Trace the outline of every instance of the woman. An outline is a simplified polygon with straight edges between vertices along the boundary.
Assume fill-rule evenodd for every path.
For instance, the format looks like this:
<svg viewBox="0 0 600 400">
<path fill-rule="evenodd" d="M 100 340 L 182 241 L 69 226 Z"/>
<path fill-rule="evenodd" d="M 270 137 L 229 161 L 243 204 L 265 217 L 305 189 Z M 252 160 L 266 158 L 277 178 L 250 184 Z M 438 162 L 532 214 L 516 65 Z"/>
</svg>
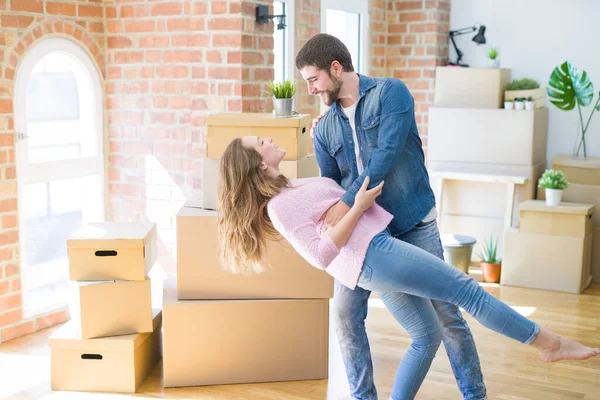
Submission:
<svg viewBox="0 0 600 400">
<path fill-rule="evenodd" d="M 277 237 L 277 231 L 312 265 L 327 272 L 351 289 L 357 286 L 376 292 L 402 292 L 424 298 L 449 302 L 463 308 L 485 326 L 497 332 L 538 349 L 541 359 L 548 362 L 568 359 L 581 360 L 600 354 L 600 349 L 592 349 L 553 333 L 519 314 L 483 290 L 475 280 L 427 252 L 391 237 L 385 228 L 393 217 L 373 201 L 381 192 L 384 182 L 368 190 L 368 177 L 356 197 L 355 203 L 346 216 L 333 228 L 326 230 L 321 219 L 330 206 L 336 203 L 345 191 L 331 179 L 316 177 L 290 181 L 279 173 L 279 164 L 285 155 L 285 150 L 279 148 L 269 139 L 248 136 L 231 142 L 222 156 L 220 169 L 218 230 L 221 246 L 222 265 L 237 273 L 260 272 L 263 268 L 260 263 L 265 251 L 265 239 Z M 421 361 L 403 370 L 402 377 L 398 373 L 392 393 L 392 399 L 413 398 L 421 384 L 431 362 Z"/>
</svg>

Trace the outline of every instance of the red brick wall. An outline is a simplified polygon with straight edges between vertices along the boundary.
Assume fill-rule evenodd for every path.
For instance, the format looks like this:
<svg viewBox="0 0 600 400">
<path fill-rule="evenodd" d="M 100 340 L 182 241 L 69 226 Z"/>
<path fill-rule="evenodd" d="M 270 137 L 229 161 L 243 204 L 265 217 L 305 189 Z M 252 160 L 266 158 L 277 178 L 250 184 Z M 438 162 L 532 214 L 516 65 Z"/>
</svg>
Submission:
<svg viewBox="0 0 600 400">
<path fill-rule="evenodd" d="M 78 43 L 92 56 L 101 71 L 104 71 L 104 7 L 96 1 L 66 0 L 61 2 L 30 0 L 0 1 L 0 177 L 0 219 L 1 223 L 0 238 L 0 343 L 65 321 L 68 317 L 68 311 L 64 309 L 35 318 L 23 319 L 21 280 L 19 260 L 19 236 L 17 214 L 17 193 L 13 106 L 13 92 L 16 69 L 26 52 L 39 41 L 49 37 L 59 36 L 68 38 Z"/>
<path fill-rule="evenodd" d="M 320 0 L 295 0 L 296 48 L 297 53 L 309 39 L 320 32 L 321 19 L 320 10 Z M 295 78 L 298 84 L 296 97 L 294 101 L 296 111 L 301 114 L 310 114 L 315 117 L 320 113 L 318 96 L 313 96 L 308 94 L 306 85 L 298 71 L 296 70 L 296 74 Z"/>
<path fill-rule="evenodd" d="M 428 125 L 428 110 L 434 99 L 435 66 L 447 64 L 448 50 L 448 37 L 450 8 L 451 0 L 421 0 L 415 1 L 405 0 L 403 1 L 388 1 L 388 29 L 387 70 L 389 75 L 403 80 L 411 91 L 415 100 L 415 109 L 418 127 L 425 147 L 427 147 Z"/>
<path fill-rule="evenodd" d="M 388 21 L 388 7 L 395 2 L 387 0 L 370 0 L 370 5 L 369 9 L 370 15 L 370 36 L 369 38 L 371 47 L 370 52 L 369 68 L 368 75 L 375 77 L 384 77 L 388 76 L 387 65 L 387 55 Z"/>
</svg>

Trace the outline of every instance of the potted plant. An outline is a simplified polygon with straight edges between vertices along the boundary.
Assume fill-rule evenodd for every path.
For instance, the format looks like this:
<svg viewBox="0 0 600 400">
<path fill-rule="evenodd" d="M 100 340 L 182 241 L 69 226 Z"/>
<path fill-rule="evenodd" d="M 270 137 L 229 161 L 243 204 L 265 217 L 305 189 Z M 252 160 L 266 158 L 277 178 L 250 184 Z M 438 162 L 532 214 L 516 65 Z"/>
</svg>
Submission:
<svg viewBox="0 0 600 400">
<path fill-rule="evenodd" d="M 582 112 L 582 108 L 592 104 L 594 95 L 594 87 L 587 74 L 586 71 L 580 71 L 566 60 L 563 64 L 555 68 L 552 73 L 548 84 L 547 93 L 550 98 L 550 102 L 563 111 L 568 111 L 574 109 L 576 105 L 578 111 L 577 130 L 577 134 L 573 152 L 573 158 L 580 159 L 587 159 L 586 134 L 590 124 L 591 119 L 595 111 L 600 111 L 600 95 L 597 99 L 585 124 Z"/>
<path fill-rule="evenodd" d="M 513 110 L 514 108 L 514 101 L 511 99 L 509 99 L 504 101 L 504 109 L 509 110 Z"/>
<path fill-rule="evenodd" d="M 514 99 L 514 104 L 515 110 L 522 110 L 524 109 L 524 105 L 523 98 L 519 97 Z"/>
<path fill-rule="evenodd" d="M 289 80 L 285 80 L 282 82 L 271 82 L 267 84 L 269 88 L 268 93 L 272 95 L 274 99 L 274 108 L 276 117 L 288 117 L 293 115 L 293 97 L 296 92 L 296 83 Z"/>
<path fill-rule="evenodd" d="M 501 265 L 501 260 L 497 256 L 497 239 L 494 240 L 491 236 L 490 240 L 485 242 L 482 247 L 482 252 L 477 255 L 481 260 L 481 266 L 483 277 L 483 281 L 489 283 L 498 283 L 500 279 Z"/>
<path fill-rule="evenodd" d="M 545 188 L 545 199 L 546 205 L 555 206 L 560 204 L 563 190 L 568 187 L 568 182 L 563 172 L 558 170 L 548 169 L 541 176 L 538 183 L 538 188 Z"/>
<path fill-rule="evenodd" d="M 488 51 L 488 67 L 491 68 L 500 68 L 500 60 L 496 57 L 498 57 L 498 52 L 496 47 L 490 47 Z"/>
<path fill-rule="evenodd" d="M 504 94 L 505 99 L 527 98 L 531 97 L 534 104 L 534 108 L 542 108 L 545 102 L 545 89 L 540 87 L 539 83 L 533 79 L 529 78 L 524 78 L 522 79 L 514 80 L 509 83 L 506 88 Z"/>
<path fill-rule="evenodd" d="M 524 102 L 525 108 L 527 110 L 533 110 L 534 108 L 534 104 L 533 99 L 530 95 Z"/>
</svg>

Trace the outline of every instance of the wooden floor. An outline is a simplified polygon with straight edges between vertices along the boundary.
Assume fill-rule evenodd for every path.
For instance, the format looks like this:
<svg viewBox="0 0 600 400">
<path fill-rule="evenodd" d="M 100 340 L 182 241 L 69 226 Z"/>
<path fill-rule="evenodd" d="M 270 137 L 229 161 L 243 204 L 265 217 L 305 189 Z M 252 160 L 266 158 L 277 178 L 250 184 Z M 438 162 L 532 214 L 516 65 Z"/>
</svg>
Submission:
<svg viewBox="0 0 600 400">
<path fill-rule="evenodd" d="M 335 369 L 329 380 L 243 385 L 163 389 L 161 379 L 161 365 L 157 366 L 136 395 L 88 394 L 65 392 L 51 392 L 49 384 L 49 351 L 46 341 L 54 327 L 23 338 L 0 344 L 0 399 L 46 399 L 51 400 L 74 399 L 122 399 L 131 398 L 206 399 L 341 399 L 345 391 L 343 386 L 332 377 L 344 372 Z M 477 343 L 490 399 L 507 400 L 535 399 L 544 400 L 600 400 L 600 358 L 581 362 L 567 362 L 548 364 L 540 362 L 534 349 L 517 343 L 486 329 L 467 315 Z M 594 284 L 581 295 L 574 295 L 511 287 L 485 286 L 487 290 L 526 316 L 559 333 L 581 341 L 590 346 L 600 347 L 600 284 Z M 387 399 L 398 363 L 409 344 L 409 339 L 377 298 L 371 300 L 368 321 L 368 329 L 374 358 L 376 381 L 381 399 Z M 461 400 L 445 351 L 441 347 L 417 398 L 432 400 Z"/>
</svg>

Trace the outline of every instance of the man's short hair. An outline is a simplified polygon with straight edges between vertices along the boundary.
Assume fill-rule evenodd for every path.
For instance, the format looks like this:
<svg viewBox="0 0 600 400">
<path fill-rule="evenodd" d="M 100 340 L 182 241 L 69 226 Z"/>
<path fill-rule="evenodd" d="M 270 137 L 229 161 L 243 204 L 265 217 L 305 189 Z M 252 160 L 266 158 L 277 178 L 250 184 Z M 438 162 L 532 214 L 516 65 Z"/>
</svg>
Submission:
<svg viewBox="0 0 600 400">
<path fill-rule="evenodd" d="M 333 61 L 338 61 L 346 72 L 353 72 L 354 70 L 350 53 L 348 49 L 341 40 L 331 35 L 322 33 L 314 36 L 301 48 L 296 57 L 296 68 L 299 70 L 307 66 L 315 66 L 320 69 L 325 70 L 329 73 L 331 65 Z"/>
</svg>

